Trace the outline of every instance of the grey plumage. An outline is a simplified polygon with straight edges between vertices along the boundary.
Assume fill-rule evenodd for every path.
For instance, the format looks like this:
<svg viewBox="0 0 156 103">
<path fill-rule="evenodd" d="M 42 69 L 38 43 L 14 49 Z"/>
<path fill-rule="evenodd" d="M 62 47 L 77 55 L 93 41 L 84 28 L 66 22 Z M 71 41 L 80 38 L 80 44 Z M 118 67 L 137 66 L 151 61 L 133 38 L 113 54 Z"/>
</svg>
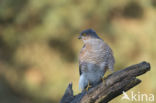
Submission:
<svg viewBox="0 0 156 103">
<path fill-rule="evenodd" d="M 115 62 L 112 50 L 111 49 L 96 33 L 95 31 L 91 29 L 89 29 L 82 31 L 80 34 L 79 39 L 82 39 L 84 43 L 84 45 L 80 52 L 79 59 L 79 70 L 80 74 L 79 87 L 80 88 L 83 90 L 87 87 L 88 83 L 91 83 L 89 84 L 94 85 L 98 83 L 104 75 L 108 68 L 111 70 L 115 69 L 114 68 L 114 64 Z"/>
</svg>

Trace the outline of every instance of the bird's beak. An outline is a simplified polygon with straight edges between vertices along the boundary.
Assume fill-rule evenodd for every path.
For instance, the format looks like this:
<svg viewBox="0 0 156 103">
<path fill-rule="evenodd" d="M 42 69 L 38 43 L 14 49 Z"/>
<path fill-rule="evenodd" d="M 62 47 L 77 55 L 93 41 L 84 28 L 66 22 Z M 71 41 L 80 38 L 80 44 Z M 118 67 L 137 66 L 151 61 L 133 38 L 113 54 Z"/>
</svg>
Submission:
<svg viewBox="0 0 156 103">
<path fill-rule="evenodd" d="M 77 39 L 82 39 L 81 35 L 77 37 L 79 38 Z"/>
</svg>

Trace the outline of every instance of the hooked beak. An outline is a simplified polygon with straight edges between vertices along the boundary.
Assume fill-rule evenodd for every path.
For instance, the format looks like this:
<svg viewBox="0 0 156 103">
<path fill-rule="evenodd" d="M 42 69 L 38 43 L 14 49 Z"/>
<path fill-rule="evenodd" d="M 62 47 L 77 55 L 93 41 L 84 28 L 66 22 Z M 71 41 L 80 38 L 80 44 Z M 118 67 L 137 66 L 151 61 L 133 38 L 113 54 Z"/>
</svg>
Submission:
<svg viewBox="0 0 156 103">
<path fill-rule="evenodd" d="M 79 38 L 77 39 L 82 39 L 81 35 L 77 37 Z"/>
</svg>

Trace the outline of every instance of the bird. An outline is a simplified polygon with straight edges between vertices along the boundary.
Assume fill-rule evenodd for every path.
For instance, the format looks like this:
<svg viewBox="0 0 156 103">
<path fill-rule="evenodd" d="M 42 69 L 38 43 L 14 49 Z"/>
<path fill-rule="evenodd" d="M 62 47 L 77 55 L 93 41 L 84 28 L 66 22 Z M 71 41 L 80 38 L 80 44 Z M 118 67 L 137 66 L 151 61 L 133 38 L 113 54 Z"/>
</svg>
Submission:
<svg viewBox="0 0 156 103">
<path fill-rule="evenodd" d="M 115 59 L 114 58 L 112 49 L 109 47 L 107 43 L 105 43 L 103 39 L 101 39 L 93 29 L 87 29 L 83 31 L 82 31 L 78 37 L 78 39 L 82 40 L 84 45 L 83 46 L 79 54 L 79 72 L 80 76 L 79 81 L 79 89 L 83 90 L 87 90 L 88 92 L 88 89 L 94 86 L 102 80 L 104 80 L 104 75 L 105 73 L 108 69 L 112 71 L 114 70 Z"/>
</svg>

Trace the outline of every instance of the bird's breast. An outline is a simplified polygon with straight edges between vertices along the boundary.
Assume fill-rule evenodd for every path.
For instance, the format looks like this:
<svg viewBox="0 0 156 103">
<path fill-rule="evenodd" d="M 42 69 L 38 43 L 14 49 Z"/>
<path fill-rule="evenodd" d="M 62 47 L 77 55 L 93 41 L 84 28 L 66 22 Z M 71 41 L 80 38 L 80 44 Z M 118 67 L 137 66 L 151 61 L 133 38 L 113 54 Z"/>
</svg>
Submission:
<svg viewBox="0 0 156 103">
<path fill-rule="evenodd" d="M 86 44 L 82 49 L 80 53 L 79 58 L 80 60 L 85 62 L 86 60 L 86 62 L 95 63 L 97 64 L 98 63 L 104 62 L 106 58 L 103 56 L 105 56 L 105 52 L 103 48 L 98 48 L 88 44 Z"/>
</svg>

